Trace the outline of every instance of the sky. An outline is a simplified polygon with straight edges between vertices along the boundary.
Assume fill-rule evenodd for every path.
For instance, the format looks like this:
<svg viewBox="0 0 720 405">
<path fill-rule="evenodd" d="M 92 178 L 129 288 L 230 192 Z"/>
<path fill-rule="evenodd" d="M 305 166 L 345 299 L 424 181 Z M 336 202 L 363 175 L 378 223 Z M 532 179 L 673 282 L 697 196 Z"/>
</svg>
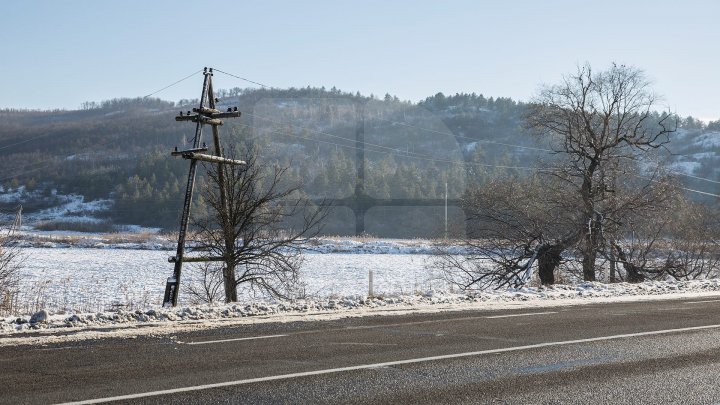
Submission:
<svg viewBox="0 0 720 405">
<path fill-rule="evenodd" d="M 278 88 L 316 86 L 383 96 L 388 93 L 413 102 L 443 91 L 446 95 L 462 92 L 530 101 L 543 85 L 555 84 L 587 62 L 596 70 L 607 69 L 613 62 L 643 69 L 652 83 L 652 89 L 663 97 L 657 108 L 709 121 L 720 119 L 720 23 L 720 0 L 667 0 L 540 1 L 400 1 L 246 1 L 242 2 L 140 1 L 5 1 L 0 16 L 0 108 L 47 109 L 77 109 L 83 102 L 146 96 L 207 66 Z M 172 101 L 199 97 L 202 78 L 199 74 L 154 95 Z M 215 88 L 252 87 L 256 85 L 230 76 L 215 75 Z"/>
</svg>

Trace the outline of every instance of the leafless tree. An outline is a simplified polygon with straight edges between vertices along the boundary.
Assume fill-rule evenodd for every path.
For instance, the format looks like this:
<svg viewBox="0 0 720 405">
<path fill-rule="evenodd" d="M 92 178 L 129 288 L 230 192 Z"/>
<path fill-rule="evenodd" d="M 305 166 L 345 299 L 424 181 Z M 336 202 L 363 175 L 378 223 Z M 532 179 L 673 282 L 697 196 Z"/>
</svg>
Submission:
<svg viewBox="0 0 720 405">
<path fill-rule="evenodd" d="M 611 251 L 615 256 L 614 260 L 625 270 L 625 281 L 640 281 L 646 278 L 661 279 L 668 277 L 680 280 L 686 280 L 704 277 L 716 276 L 720 270 L 720 238 L 717 231 L 719 222 L 717 213 L 702 204 L 690 201 L 683 196 L 679 188 L 667 189 L 664 200 L 657 199 L 658 204 L 634 217 L 623 229 L 622 239 L 618 238 L 611 241 Z"/>
<path fill-rule="evenodd" d="M 720 218 L 717 212 L 697 203 L 686 202 L 685 206 L 680 207 L 675 218 L 676 224 L 665 263 L 664 270 L 666 274 L 676 279 L 683 280 L 695 279 L 702 277 L 717 277 L 720 273 L 720 235 L 718 231 L 720 224 Z"/>
<path fill-rule="evenodd" d="M 564 193 L 560 190 L 549 192 L 554 187 L 563 188 L 564 184 L 553 179 L 535 174 L 525 177 L 496 177 L 484 185 L 470 188 L 463 199 L 463 206 L 468 218 L 465 255 L 442 254 L 439 263 L 452 282 L 464 288 L 499 288 L 507 286 L 518 286 L 527 281 L 535 264 L 538 269 L 542 284 L 554 284 L 554 271 L 561 261 L 561 254 L 576 237 L 574 211 L 566 208 L 574 202 L 569 198 L 560 199 L 554 198 Z"/>
<path fill-rule="evenodd" d="M 225 300 L 229 302 L 237 301 L 238 285 L 244 285 L 276 297 L 287 298 L 297 286 L 299 268 L 302 261 L 303 242 L 316 235 L 327 212 L 323 206 L 313 206 L 310 202 L 299 197 L 299 185 L 283 185 L 283 178 L 288 168 L 260 164 L 252 151 L 244 154 L 246 165 L 238 166 L 225 165 L 222 177 L 217 165 L 207 166 L 208 182 L 202 194 L 210 212 L 209 216 L 194 223 L 198 230 L 196 250 L 221 259 Z M 219 191 L 224 189 L 224 199 Z"/>
<path fill-rule="evenodd" d="M 190 282 L 183 284 L 184 291 L 191 297 L 192 302 L 212 304 L 224 298 L 223 285 L 223 268 L 212 262 L 204 262 L 196 264 L 189 269 L 194 276 Z"/>
<path fill-rule="evenodd" d="M 582 256 L 583 278 L 588 281 L 596 280 L 596 263 L 604 242 L 603 235 L 608 224 L 616 222 L 613 204 L 608 204 L 618 183 L 638 180 L 630 174 L 617 170 L 627 161 L 633 162 L 643 158 L 647 153 L 668 143 L 670 134 L 675 131 L 677 124 L 670 115 L 658 116 L 654 112 L 656 100 L 642 71 L 628 66 L 614 65 L 607 71 L 593 73 L 589 65 L 578 68 L 576 73 L 565 78 L 561 84 L 545 88 L 530 107 L 526 122 L 528 127 L 550 142 L 562 165 L 551 174 L 566 183 L 573 194 L 579 197 L 581 204 L 576 208 L 578 220 L 575 245 Z"/>
<path fill-rule="evenodd" d="M 642 72 L 630 67 L 613 65 L 609 70 L 594 74 L 589 66 L 583 66 L 558 85 L 545 88 L 529 109 L 526 119 L 527 128 L 551 145 L 554 155 L 544 168 L 524 177 L 499 177 L 480 188 L 470 189 L 464 197 L 464 208 L 469 220 L 468 229 L 467 256 L 444 255 L 443 264 L 462 286 L 498 287 L 523 284 L 529 279 L 533 266 L 537 267 L 541 284 L 553 284 L 556 270 L 562 265 L 572 274 L 579 267 L 582 280 L 595 281 L 599 260 L 622 267 L 625 280 L 640 281 L 654 269 L 640 257 L 658 257 L 657 241 L 668 236 L 669 223 L 673 205 L 684 198 L 670 176 L 654 159 L 656 151 L 668 143 L 676 126 L 671 115 L 655 113 L 652 109 L 656 100 Z M 629 243 L 629 236 L 642 230 L 645 244 Z"/>
</svg>

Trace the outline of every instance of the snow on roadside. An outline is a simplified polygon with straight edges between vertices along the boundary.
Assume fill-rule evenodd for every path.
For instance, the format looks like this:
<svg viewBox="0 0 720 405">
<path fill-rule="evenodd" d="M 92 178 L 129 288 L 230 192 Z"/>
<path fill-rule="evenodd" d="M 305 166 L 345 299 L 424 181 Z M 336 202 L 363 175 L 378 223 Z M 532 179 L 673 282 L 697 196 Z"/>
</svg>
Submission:
<svg viewBox="0 0 720 405">
<path fill-rule="evenodd" d="M 150 334 L 163 334 L 235 324 L 251 324 L 261 322 L 280 322 L 330 320 L 349 317 L 372 316 L 466 310 L 495 310 L 515 308 L 534 308 L 579 305 L 609 302 L 625 302 L 698 297 L 720 297 L 720 278 L 710 280 L 646 282 L 637 284 L 620 283 L 612 284 L 584 282 L 577 285 L 558 285 L 547 287 L 529 287 L 496 291 L 461 294 L 439 291 L 428 291 L 424 294 L 377 297 L 355 296 L 306 300 L 244 303 L 167 308 L 157 307 L 134 311 L 118 310 L 96 313 L 50 314 L 41 313 L 30 316 L 0 319 L 0 345 L 34 344 L 105 337 L 131 337 Z"/>
</svg>

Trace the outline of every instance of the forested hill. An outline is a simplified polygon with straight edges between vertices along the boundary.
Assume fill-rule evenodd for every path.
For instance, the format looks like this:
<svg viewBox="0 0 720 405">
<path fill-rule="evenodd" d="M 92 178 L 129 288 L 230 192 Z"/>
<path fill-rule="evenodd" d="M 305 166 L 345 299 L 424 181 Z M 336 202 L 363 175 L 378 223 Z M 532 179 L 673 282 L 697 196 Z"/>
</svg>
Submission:
<svg viewBox="0 0 720 405">
<path fill-rule="evenodd" d="M 303 194 L 315 198 L 341 198 L 351 196 L 355 189 L 356 135 L 360 127 L 365 136 L 365 191 L 374 198 L 444 198 L 446 184 L 451 199 L 460 197 L 469 181 L 478 182 L 495 174 L 527 171 L 518 167 L 537 167 L 539 158 L 548 159 L 547 152 L 521 127 L 525 104 L 508 99 L 471 94 L 448 96 L 439 93 L 418 103 L 403 102 L 389 95 L 379 98 L 321 88 L 236 90 L 219 90 L 219 108 L 237 106 L 243 114 L 240 119 L 227 119 L 220 132 L 225 146 L 256 147 L 263 162 L 290 167 L 286 181 L 303 184 Z M 7 212 L 21 202 L 26 213 L 44 212 L 67 201 L 66 195 L 84 196 L 84 201 L 107 200 L 103 210 L 91 214 L 103 224 L 134 224 L 175 229 L 189 165 L 168 153 L 175 147 L 186 147 L 194 134 L 194 125 L 173 120 L 177 114 L 197 106 L 197 100 L 185 100 L 175 103 L 154 99 L 118 99 L 97 103 L 88 102 L 76 111 L 0 111 L 0 185 L 0 208 Z M 690 117 L 682 120 L 680 155 L 671 158 L 677 170 L 704 177 L 716 176 L 717 145 L 711 135 L 720 122 L 706 126 Z M 388 223 L 387 218 L 402 220 L 402 214 L 390 208 L 377 209 L 375 232 L 387 236 L 426 236 L 440 224 L 410 226 Z M 345 232 L 341 214 L 329 231 Z M 195 203 L 198 214 L 204 211 L 202 198 Z M 41 215 L 48 229 L 54 225 L 47 215 Z M 76 222 L 88 224 L 82 218 L 85 213 L 77 212 Z M 718 192 L 702 184 L 704 191 Z M 209 130 L 204 139 L 210 144 Z"/>
</svg>

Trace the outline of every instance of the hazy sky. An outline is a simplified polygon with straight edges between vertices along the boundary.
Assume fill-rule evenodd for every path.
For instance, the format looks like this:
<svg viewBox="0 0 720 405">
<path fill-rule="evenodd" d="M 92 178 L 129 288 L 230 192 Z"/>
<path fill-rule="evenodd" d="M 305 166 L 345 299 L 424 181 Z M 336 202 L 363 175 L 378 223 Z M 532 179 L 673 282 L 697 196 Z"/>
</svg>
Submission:
<svg viewBox="0 0 720 405">
<path fill-rule="evenodd" d="M 643 68 L 664 100 L 659 108 L 708 120 L 720 119 L 720 1 L 607 0 L 597 1 L 303 1 L 211 2 L 191 1 L 4 1 L 0 15 L 1 56 L 0 61 L 0 107 L 77 109 L 83 101 L 100 101 L 117 97 L 134 97 L 147 95 L 208 65 L 274 87 L 335 86 L 342 90 L 383 96 L 386 92 L 414 102 L 436 93 L 473 92 L 528 101 L 543 83 L 552 84 L 587 61 L 597 70 L 607 68 L 613 61 Z M 156 95 L 169 100 L 199 97 L 201 75 Z M 248 87 L 253 85 L 224 75 L 215 75 L 216 88 Z"/>
</svg>

